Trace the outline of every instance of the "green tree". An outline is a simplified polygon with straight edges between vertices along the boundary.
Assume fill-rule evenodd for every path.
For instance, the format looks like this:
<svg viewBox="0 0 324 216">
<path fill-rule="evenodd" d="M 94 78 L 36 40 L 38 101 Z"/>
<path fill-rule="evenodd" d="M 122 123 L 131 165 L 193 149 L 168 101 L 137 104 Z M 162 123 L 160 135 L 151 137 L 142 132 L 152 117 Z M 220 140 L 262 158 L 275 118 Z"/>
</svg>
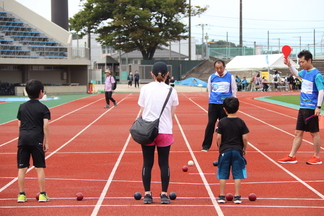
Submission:
<svg viewBox="0 0 324 216">
<path fill-rule="evenodd" d="M 144 60 L 152 59 L 156 49 L 163 45 L 168 46 L 169 41 L 177 41 L 188 37 L 186 34 L 188 30 L 185 24 L 180 21 L 189 15 L 189 6 L 185 0 L 88 0 L 84 5 L 84 9 L 70 19 L 70 28 L 82 34 L 94 32 L 99 34 L 98 41 L 103 45 L 111 46 L 117 50 L 122 50 L 126 52 L 137 50 L 141 52 Z M 195 6 L 191 8 L 191 16 L 195 16 L 201 14 L 208 8 L 205 7 Z"/>
</svg>

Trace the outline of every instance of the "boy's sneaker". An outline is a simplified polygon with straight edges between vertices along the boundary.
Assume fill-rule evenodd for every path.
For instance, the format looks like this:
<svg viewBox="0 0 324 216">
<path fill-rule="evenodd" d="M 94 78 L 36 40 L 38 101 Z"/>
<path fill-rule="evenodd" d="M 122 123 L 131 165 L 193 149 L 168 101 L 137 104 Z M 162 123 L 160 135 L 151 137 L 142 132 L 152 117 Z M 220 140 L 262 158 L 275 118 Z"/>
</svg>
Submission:
<svg viewBox="0 0 324 216">
<path fill-rule="evenodd" d="M 117 107 L 117 101 L 115 101 L 114 104 L 115 107 Z"/>
<path fill-rule="evenodd" d="M 322 164 L 322 163 L 321 159 L 314 156 L 311 158 L 311 159 L 306 162 L 306 164 L 313 165 L 315 165 Z"/>
<path fill-rule="evenodd" d="M 225 203 L 226 201 L 225 195 L 219 195 L 218 198 L 218 203 Z"/>
<path fill-rule="evenodd" d="M 242 203 L 241 196 L 234 196 L 234 198 L 233 202 L 236 204 L 241 204 Z"/>
<path fill-rule="evenodd" d="M 48 194 L 39 194 L 39 197 L 38 202 L 46 202 L 50 201 L 50 198 L 46 195 Z"/>
<path fill-rule="evenodd" d="M 23 203 L 27 201 L 26 194 L 19 194 L 18 197 L 17 202 L 19 203 Z"/>
<path fill-rule="evenodd" d="M 111 108 L 109 107 L 111 106 L 108 105 L 104 106 L 104 108 Z"/>
<path fill-rule="evenodd" d="M 161 194 L 160 196 L 161 198 L 161 202 L 159 203 L 164 204 L 169 204 L 170 202 L 170 201 L 169 197 L 165 194 Z"/>
<path fill-rule="evenodd" d="M 143 203 L 145 204 L 149 204 L 153 203 L 153 201 L 152 194 L 146 194 L 144 197 Z"/>
<path fill-rule="evenodd" d="M 208 152 L 208 149 L 203 149 L 200 151 L 204 152 Z"/>
<path fill-rule="evenodd" d="M 293 157 L 287 156 L 277 161 L 280 163 L 293 163 L 294 164 L 298 162 L 296 158 L 297 157 Z"/>
</svg>

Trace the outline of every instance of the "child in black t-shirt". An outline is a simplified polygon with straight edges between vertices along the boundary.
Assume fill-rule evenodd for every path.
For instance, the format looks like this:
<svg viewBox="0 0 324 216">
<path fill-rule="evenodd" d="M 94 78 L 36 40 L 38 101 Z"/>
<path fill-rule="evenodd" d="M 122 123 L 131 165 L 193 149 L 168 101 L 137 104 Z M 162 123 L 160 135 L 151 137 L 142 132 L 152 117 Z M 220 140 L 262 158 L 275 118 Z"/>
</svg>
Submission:
<svg viewBox="0 0 324 216">
<path fill-rule="evenodd" d="M 246 154 L 247 142 L 247 134 L 249 131 L 244 121 L 236 116 L 239 106 L 239 100 L 234 97 L 227 97 L 224 101 L 223 105 L 226 113 L 227 117 L 222 118 L 219 122 L 217 130 L 217 145 L 219 149 L 218 167 L 217 178 L 220 179 L 220 193 L 218 203 L 225 203 L 225 192 L 226 180 L 229 179 L 230 171 L 232 168 L 232 174 L 234 181 L 235 189 L 235 193 L 233 202 L 237 204 L 242 203 L 240 193 L 241 179 L 247 178 L 246 167 L 245 169 L 246 161 L 244 157 L 242 156 Z"/>
<path fill-rule="evenodd" d="M 38 199 L 39 202 L 46 202 L 50 200 L 45 191 L 45 175 L 44 168 L 46 167 L 45 160 L 45 153 L 49 148 L 49 143 L 48 139 L 49 129 L 50 112 L 47 106 L 38 101 L 44 96 L 44 87 L 43 83 L 37 80 L 29 80 L 26 85 L 26 91 L 30 99 L 30 100 L 20 105 L 17 116 L 19 129 L 18 150 L 17 154 L 18 170 L 18 177 L 19 193 L 17 202 L 22 203 L 27 201 L 24 185 L 25 185 L 25 176 L 29 165 L 30 156 L 32 156 L 34 165 L 37 173 L 40 192 Z"/>
</svg>

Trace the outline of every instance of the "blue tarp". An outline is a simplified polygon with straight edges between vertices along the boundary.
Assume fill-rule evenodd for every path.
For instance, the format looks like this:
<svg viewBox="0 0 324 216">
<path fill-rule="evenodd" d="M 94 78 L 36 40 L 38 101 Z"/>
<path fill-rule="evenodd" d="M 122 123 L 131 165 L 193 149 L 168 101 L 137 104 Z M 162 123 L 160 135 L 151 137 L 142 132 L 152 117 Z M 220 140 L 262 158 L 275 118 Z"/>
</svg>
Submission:
<svg viewBox="0 0 324 216">
<path fill-rule="evenodd" d="M 205 87 L 207 87 L 207 82 L 205 82 L 199 79 L 191 77 L 181 81 L 176 81 L 175 84 L 178 85 L 194 86 Z"/>
</svg>

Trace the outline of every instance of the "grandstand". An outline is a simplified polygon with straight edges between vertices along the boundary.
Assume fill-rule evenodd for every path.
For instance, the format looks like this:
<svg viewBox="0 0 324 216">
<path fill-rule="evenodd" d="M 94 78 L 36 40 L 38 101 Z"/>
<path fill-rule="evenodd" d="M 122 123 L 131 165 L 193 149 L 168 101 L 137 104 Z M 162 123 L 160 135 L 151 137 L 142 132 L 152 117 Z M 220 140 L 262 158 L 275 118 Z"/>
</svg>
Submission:
<svg viewBox="0 0 324 216">
<path fill-rule="evenodd" d="M 38 79 L 52 86 L 69 86 L 70 83 L 78 83 L 81 85 L 87 86 L 89 82 L 88 73 L 88 66 L 90 65 L 88 48 L 71 48 L 72 38 L 71 33 L 54 23 L 37 14 L 14 0 L 2 0 L 3 4 L 0 4 L 0 82 L 5 83 L 22 84 L 26 83 L 29 79 Z M 73 54 L 78 52 L 78 55 Z"/>
</svg>

